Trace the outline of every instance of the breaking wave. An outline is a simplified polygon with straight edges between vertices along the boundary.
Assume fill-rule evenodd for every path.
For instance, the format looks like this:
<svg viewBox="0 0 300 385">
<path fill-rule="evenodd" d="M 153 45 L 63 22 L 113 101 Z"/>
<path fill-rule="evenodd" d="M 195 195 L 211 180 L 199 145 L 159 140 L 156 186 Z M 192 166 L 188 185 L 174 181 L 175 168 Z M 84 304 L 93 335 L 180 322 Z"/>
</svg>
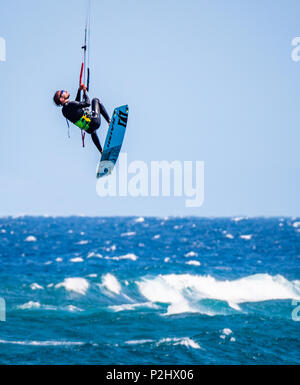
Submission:
<svg viewBox="0 0 300 385">
<path fill-rule="evenodd" d="M 86 279 L 82 278 L 67 278 L 62 282 L 60 283 L 55 286 L 56 289 L 64 287 L 67 291 L 72 291 L 82 295 L 85 295 L 90 285 L 88 281 Z"/>
<path fill-rule="evenodd" d="M 156 303 L 164 303 L 169 304 L 167 312 L 167 315 L 189 312 L 193 312 L 204 313 L 210 315 L 215 315 L 214 307 L 210 311 L 200 303 L 203 300 L 209 300 L 224 301 L 232 308 L 238 311 L 241 310 L 239 304 L 250 302 L 257 302 L 273 300 L 296 299 L 300 299 L 300 285 L 299 281 L 289 281 L 280 275 L 272 276 L 265 274 L 258 274 L 230 281 L 228 280 L 218 280 L 210 276 L 204 276 L 185 274 L 182 275 L 171 274 L 167 275 L 161 275 L 154 278 L 146 278 L 137 283 L 140 293 L 151 302 Z"/>
</svg>

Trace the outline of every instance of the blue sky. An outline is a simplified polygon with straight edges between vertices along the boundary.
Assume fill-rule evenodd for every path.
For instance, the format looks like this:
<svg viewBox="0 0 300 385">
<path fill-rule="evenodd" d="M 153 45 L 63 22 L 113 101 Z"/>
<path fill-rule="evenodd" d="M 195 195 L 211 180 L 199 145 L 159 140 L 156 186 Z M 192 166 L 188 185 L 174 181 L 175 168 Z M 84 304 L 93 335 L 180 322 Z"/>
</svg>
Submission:
<svg viewBox="0 0 300 385">
<path fill-rule="evenodd" d="M 129 161 L 174 160 L 205 161 L 205 201 L 201 208 L 185 208 L 184 198 L 100 198 L 96 193 L 95 173 L 98 155 L 89 137 L 85 150 L 81 146 L 80 131 L 75 127 L 71 127 L 71 140 L 67 136 L 67 126 L 59 110 L 53 104 L 51 98 L 56 89 L 68 89 L 75 97 L 82 54 L 81 49 L 85 19 L 86 2 L 82 0 L 39 1 L 35 0 L 12 0 L 1 4 L 0 36 L 6 39 L 7 61 L 0 63 L 1 95 L 0 168 L 1 172 L 0 215 L 33 214 L 67 215 L 74 214 L 97 215 L 186 215 L 212 216 L 259 215 L 271 216 L 278 215 L 299 216 L 300 164 L 300 64 L 291 60 L 292 39 L 300 34 L 300 5 L 298 1 L 245 0 L 213 1 L 188 0 L 183 2 L 166 0 L 93 0 L 91 27 L 91 66 L 92 76 L 90 97 L 100 97 L 110 114 L 116 106 L 127 103 L 130 107 L 130 117 L 123 149 L 128 155 Z"/>
</svg>

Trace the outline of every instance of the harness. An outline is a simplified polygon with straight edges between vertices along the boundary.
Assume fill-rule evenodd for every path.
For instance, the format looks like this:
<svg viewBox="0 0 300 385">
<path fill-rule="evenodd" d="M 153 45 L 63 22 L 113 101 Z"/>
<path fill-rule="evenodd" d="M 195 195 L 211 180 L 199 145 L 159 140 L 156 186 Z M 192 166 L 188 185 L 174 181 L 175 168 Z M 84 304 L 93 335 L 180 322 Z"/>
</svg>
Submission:
<svg viewBox="0 0 300 385">
<path fill-rule="evenodd" d="M 85 138 L 85 134 L 87 130 L 88 131 L 91 121 L 91 119 L 89 111 L 85 111 L 83 116 L 76 122 L 75 121 L 75 125 L 81 129 L 82 139 L 82 144 L 84 148 L 85 146 L 85 141 L 84 143 Z"/>
<path fill-rule="evenodd" d="M 84 113 L 80 119 L 76 122 L 74 124 L 81 129 L 82 143 L 83 147 L 85 147 L 85 141 L 84 143 L 86 133 L 89 129 L 91 121 L 91 113 L 87 108 L 86 110 L 85 108 Z M 68 137 L 70 138 L 69 128 L 70 128 L 68 119 L 66 118 L 67 123 L 68 127 Z"/>
<path fill-rule="evenodd" d="M 91 120 L 90 116 L 86 111 L 83 116 L 76 122 L 75 123 L 76 126 L 80 128 L 80 129 L 84 131 L 88 131 Z"/>
</svg>

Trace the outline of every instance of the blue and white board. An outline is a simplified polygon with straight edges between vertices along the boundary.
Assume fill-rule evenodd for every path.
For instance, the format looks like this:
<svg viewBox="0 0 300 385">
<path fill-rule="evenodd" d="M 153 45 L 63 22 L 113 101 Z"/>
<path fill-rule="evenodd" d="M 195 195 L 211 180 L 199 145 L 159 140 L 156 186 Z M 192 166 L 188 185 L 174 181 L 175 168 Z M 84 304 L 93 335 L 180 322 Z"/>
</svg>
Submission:
<svg viewBox="0 0 300 385">
<path fill-rule="evenodd" d="M 97 179 L 111 174 L 114 167 L 118 159 L 124 138 L 125 133 L 127 124 L 129 110 L 128 105 L 124 105 L 115 109 L 112 117 L 108 132 L 106 138 L 104 147 L 100 162 L 97 169 Z"/>
</svg>

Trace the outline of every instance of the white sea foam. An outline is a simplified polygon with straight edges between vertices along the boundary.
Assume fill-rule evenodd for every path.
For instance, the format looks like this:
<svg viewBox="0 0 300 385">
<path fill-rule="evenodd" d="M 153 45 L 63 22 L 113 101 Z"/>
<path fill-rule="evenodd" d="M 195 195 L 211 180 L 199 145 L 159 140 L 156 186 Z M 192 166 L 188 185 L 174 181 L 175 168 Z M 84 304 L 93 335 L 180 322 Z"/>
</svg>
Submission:
<svg viewBox="0 0 300 385">
<path fill-rule="evenodd" d="M 223 334 L 227 336 L 231 334 L 232 334 L 232 330 L 228 328 L 224 328 L 222 332 Z"/>
<path fill-rule="evenodd" d="M 246 217 L 235 217 L 231 219 L 233 220 L 232 221 L 238 222 L 242 220 L 249 219 Z"/>
<path fill-rule="evenodd" d="M 225 237 L 229 239 L 234 239 L 234 236 L 231 234 L 230 233 L 226 233 Z"/>
<path fill-rule="evenodd" d="M 121 237 L 129 237 L 137 235 L 136 234 L 136 232 L 125 232 L 127 233 L 123 233 L 122 232 Z"/>
<path fill-rule="evenodd" d="M 296 228 L 300 227 L 300 221 L 296 222 L 294 222 L 292 226 L 295 228 Z"/>
<path fill-rule="evenodd" d="M 76 243 L 78 245 L 84 245 L 89 243 L 89 241 L 87 240 L 82 240 Z"/>
<path fill-rule="evenodd" d="M 191 305 L 188 300 L 185 300 L 184 297 L 181 301 L 177 301 L 168 306 L 167 313 L 164 315 L 167 316 L 185 313 L 199 313 L 197 312 L 203 313 L 207 315 L 215 315 L 215 313 L 213 313 L 206 311 L 202 311 Z"/>
<path fill-rule="evenodd" d="M 224 340 L 226 340 L 227 336 L 229 339 L 229 336 L 233 334 L 232 330 L 228 328 L 224 328 L 222 331 L 221 335 L 220 333 L 220 338 Z M 235 338 L 231 336 L 229 340 L 231 341 L 229 342 L 233 342 L 237 340 Z"/>
<path fill-rule="evenodd" d="M 83 258 L 80 257 L 77 257 L 70 259 L 70 262 L 75 263 L 79 263 L 84 262 Z"/>
<path fill-rule="evenodd" d="M 170 304 L 168 308 L 167 315 L 176 314 L 186 312 L 203 312 L 203 308 L 199 302 L 204 299 L 211 299 L 225 301 L 234 309 L 240 310 L 239 304 L 249 302 L 257 302 L 280 299 L 300 299 L 300 283 L 297 281 L 289 281 L 280 275 L 272 276 L 265 274 L 258 274 L 230 281 L 228 280 L 224 281 L 218 280 L 210 276 L 204 276 L 185 274 L 181 275 L 172 274 L 168 275 L 160 275 L 154 278 L 147 278 L 137 283 L 139 290 L 143 296 L 153 303 L 158 302 Z M 204 310 L 205 314 L 213 315 L 212 312 L 208 313 Z"/>
<path fill-rule="evenodd" d="M 132 311 L 138 308 L 147 308 L 158 309 L 158 306 L 151 302 L 147 302 L 143 303 L 137 303 L 129 304 L 117 305 L 109 306 L 109 308 L 116 312 L 127 311 Z"/>
<path fill-rule="evenodd" d="M 36 283 L 32 283 L 30 286 L 31 289 L 34 290 L 43 290 L 44 288 L 40 285 Z"/>
<path fill-rule="evenodd" d="M 42 305 L 38 302 L 30 301 L 22 305 L 17 306 L 18 309 L 25 310 L 38 309 L 49 310 L 54 311 L 52 310 L 57 310 L 57 307 L 52 305 Z"/>
<path fill-rule="evenodd" d="M 137 282 L 140 291 L 143 296 L 152 302 L 171 303 L 171 304 L 168 308 L 167 315 L 189 312 L 193 311 L 192 310 L 188 302 L 184 297 L 180 290 L 177 289 L 176 286 L 167 283 L 164 277 L 168 276 L 160 276 L 152 280 L 145 280 L 141 282 Z"/>
<path fill-rule="evenodd" d="M 199 266 L 202 264 L 198 261 L 192 260 L 191 260 L 185 263 L 188 265 L 197 266 Z"/>
<path fill-rule="evenodd" d="M 107 248 L 106 249 L 107 252 L 114 251 L 115 251 L 117 247 L 115 246 L 117 245 L 113 245 Z"/>
<path fill-rule="evenodd" d="M 87 258 L 100 258 L 100 259 L 104 257 L 100 254 L 94 252 L 90 252 L 87 256 Z"/>
<path fill-rule="evenodd" d="M 22 305 L 19 305 L 18 308 L 24 310 L 33 309 L 37 309 L 41 307 L 41 304 L 38 302 L 30 301 Z"/>
<path fill-rule="evenodd" d="M 140 218 L 136 218 L 135 222 L 138 223 L 143 223 L 145 221 L 144 217 L 138 217 Z"/>
<path fill-rule="evenodd" d="M 57 306 L 51 305 L 41 305 L 42 309 L 50 311 L 56 311 L 58 309 Z"/>
<path fill-rule="evenodd" d="M 27 236 L 25 240 L 27 242 L 36 242 L 37 240 L 38 239 L 34 236 L 30 235 L 31 236 Z"/>
<path fill-rule="evenodd" d="M 57 289 L 62 287 L 66 289 L 68 291 L 72 291 L 82 295 L 85 295 L 90 286 L 89 282 L 85 279 L 84 278 L 80 278 L 74 277 L 76 278 L 66 278 L 63 282 L 56 285 L 55 288 L 57 288 Z"/>
<path fill-rule="evenodd" d="M 57 259 L 56 257 L 56 262 L 60 263 L 61 261 L 62 263 L 63 259 L 59 257 Z"/>
<path fill-rule="evenodd" d="M 126 341 L 125 344 L 134 345 L 138 345 L 143 344 L 150 343 L 154 342 L 154 340 L 148 339 L 143 339 L 141 340 L 136 340 Z"/>
<path fill-rule="evenodd" d="M 124 260 L 128 259 L 129 260 L 135 261 L 139 258 L 134 254 L 131 253 L 117 257 L 113 257 L 109 259 L 116 260 Z"/>
<path fill-rule="evenodd" d="M 240 238 L 246 240 L 251 240 L 252 236 L 253 235 L 240 235 Z"/>
<path fill-rule="evenodd" d="M 187 347 L 188 348 L 201 349 L 200 345 L 198 343 L 191 339 L 187 337 L 184 337 L 180 338 L 164 338 L 160 340 L 157 344 L 158 346 L 165 343 L 170 344 L 170 343 L 176 346 L 177 345 L 182 345 Z"/>
<path fill-rule="evenodd" d="M 102 276 L 102 282 L 100 285 L 100 287 L 104 288 L 111 292 L 115 294 L 120 294 L 121 290 L 121 286 L 116 277 L 113 275 L 109 273 L 108 273 Z"/>
<path fill-rule="evenodd" d="M 0 344 L 12 344 L 16 345 L 35 346 L 65 346 L 82 345 L 85 343 L 83 342 L 63 341 L 20 341 L 4 340 L 0 340 Z"/>
<path fill-rule="evenodd" d="M 81 312 L 84 310 L 73 305 L 69 305 L 65 308 L 69 311 L 72 312 Z"/>
<path fill-rule="evenodd" d="M 186 252 L 185 257 L 189 258 L 187 257 L 194 257 L 198 256 L 198 253 L 194 252 L 195 251 L 191 251 L 187 253 Z"/>
</svg>

